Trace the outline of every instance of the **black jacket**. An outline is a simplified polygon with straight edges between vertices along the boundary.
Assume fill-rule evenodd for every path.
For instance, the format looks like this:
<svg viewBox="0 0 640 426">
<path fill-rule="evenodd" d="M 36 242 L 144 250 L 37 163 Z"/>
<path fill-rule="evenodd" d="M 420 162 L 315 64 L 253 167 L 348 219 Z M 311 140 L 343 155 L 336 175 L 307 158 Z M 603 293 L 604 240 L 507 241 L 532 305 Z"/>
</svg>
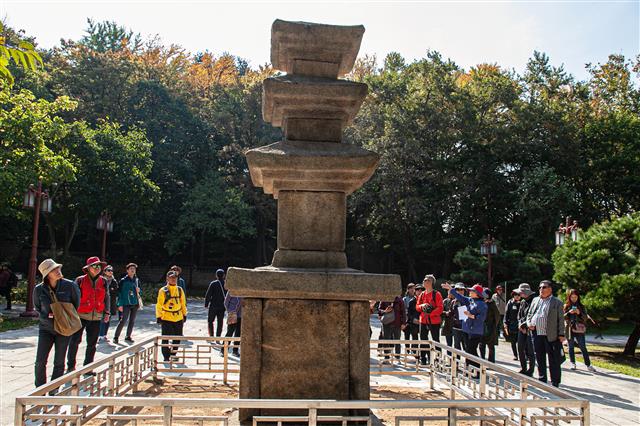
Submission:
<svg viewBox="0 0 640 426">
<path fill-rule="evenodd" d="M 453 332 L 453 328 L 455 316 L 455 312 L 456 308 L 454 303 L 457 299 L 449 299 L 448 297 L 443 300 L 443 312 L 442 316 L 443 320 L 442 333 L 443 336 L 451 336 Z"/>
<path fill-rule="evenodd" d="M 209 308 L 209 312 L 216 311 L 225 310 L 224 302 L 226 294 L 226 290 L 224 288 L 224 280 L 215 280 L 210 283 L 207 291 L 205 297 L 205 302 L 204 306 Z"/>
<path fill-rule="evenodd" d="M 33 297 L 33 301 L 35 309 L 39 314 L 39 328 L 55 334 L 53 322 L 53 318 L 48 318 L 51 311 L 50 305 L 52 301 L 48 284 L 40 283 L 34 288 Z M 78 286 L 72 281 L 63 278 L 59 280 L 54 291 L 55 295 L 59 302 L 71 302 L 77 309 L 80 302 L 80 291 Z"/>
<path fill-rule="evenodd" d="M 510 299 L 506 304 L 504 320 L 504 325 L 510 333 L 508 334 L 516 333 L 519 327 L 518 317 L 521 301 L 515 301 L 514 299 Z"/>
<path fill-rule="evenodd" d="M 419 326 L 419 321 L 420 313 L 416 311 L 416 306 L 417 300 L 415 296 L 409 301 L 407 308 L 407 316 L 406 323 L 417 327 Z M 418 320 L 417 322 L 413 320 Z"/>
<path fill-rule="evenodd" d="M 119 290 L 119 283 L 117 279 L 113 278 L 110 283 L 105 277 L 105 280 L 108 285 L 108 289 L 110 297 L 110 304 L 109 311 L 112 316 L 116 314 L 118 310 L 117 301 L 118 294 Z"/>
<path fill-rule="evenodd" d="M 500 324 L 500 314 L 496 304 L 493 300 L 489 300 L 491 301 L 486 302 L 488 310 L 487 311 L 487 316 L 485 320 L 485 329 L 486 331 L 482 338 L 482 342 L 489 345 L 498 345 L 498 327 Z"/>
<path fill-rule="evenodd" d="M 533 300 L 537 296 L 533 292 L 529 297 L 521 300 L 520 306 L 517 317 L 518 323 L 518 327 L 527 327 L 527 317 L 530 306 Z"/>
</svg>

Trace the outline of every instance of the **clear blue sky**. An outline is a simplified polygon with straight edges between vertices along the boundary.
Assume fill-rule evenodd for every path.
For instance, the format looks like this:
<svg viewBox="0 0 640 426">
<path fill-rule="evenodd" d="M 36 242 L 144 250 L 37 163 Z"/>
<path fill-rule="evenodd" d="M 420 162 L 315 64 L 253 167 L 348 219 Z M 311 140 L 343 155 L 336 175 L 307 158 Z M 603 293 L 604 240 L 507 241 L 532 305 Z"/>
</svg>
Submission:
<svg viewBox="0 0 640 426">
<path fill-rule="evenodd" d="M 247 2 L 185 1 L 56 1 L 2 0 L 0 4 L 0 16 L 11 26 L 36 37 L 40 46 L 48 48 L 58 44 L 60 39 L 77 39 L 82 35 L 89 17 L 99 21 L 112 20 L 146 36 L 159 35 L 165 44 L 176 43 L 193 52 L 208 50 L 215 53 L 229 52 L 246 59 L 254 66 L 269 62 L 270 26 L 275 18 L 337 24 L 363 24 L 366 29 L 360 54 L 376 54 L 380 60 L 391 51 L 397 51 L 409 59 L 422 58 L 428 49 L 436 50 L 465 68 L 484 62 L 493 63 L 522 72 L 526 62 L 535 49 L 549 54 L 554 65 L 564 64 L 566 69 L 579 79 L 586 79 L 585 63 L 605 62 L 609 53 L 621 53 L 628 57 L 635 57 L 640 51 L 640 0 L 616 1 L 414 1 L 307 2 L 303 1 L 274 2 L 258 1 Z"/>
</svg>

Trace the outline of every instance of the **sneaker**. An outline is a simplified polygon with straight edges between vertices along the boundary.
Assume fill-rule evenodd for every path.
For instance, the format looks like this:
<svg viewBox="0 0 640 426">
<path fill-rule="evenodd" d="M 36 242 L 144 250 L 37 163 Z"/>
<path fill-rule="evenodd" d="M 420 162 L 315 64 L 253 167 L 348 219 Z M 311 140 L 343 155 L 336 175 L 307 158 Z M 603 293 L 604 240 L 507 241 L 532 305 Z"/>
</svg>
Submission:
<svg viewBox="0 0 640 426">
<path fill-rule="evenodd" d="M 118 338 L 114 338 L 113 341 L 113 343 L 117 345 L 119 344 L 119 340 Z"/>
<path fill-rule="evenodd" d="M 587 365 L 587 369 L 591 372 L 594 373 L 598 371 L 591 365 L 590 365 L 588 367 Z"/>
<path fill-rule="evenodd" d="M 134 343 L 134 340 L 130 337 L 126 337 L 124 340 L 129 343 Z"/>
<path fill-rule="evenodd" d="M 576 368 L 577 368 L 575 363 L 570 363 L 570 369 L 572 370 L 576 370 Z"/>
</svg>

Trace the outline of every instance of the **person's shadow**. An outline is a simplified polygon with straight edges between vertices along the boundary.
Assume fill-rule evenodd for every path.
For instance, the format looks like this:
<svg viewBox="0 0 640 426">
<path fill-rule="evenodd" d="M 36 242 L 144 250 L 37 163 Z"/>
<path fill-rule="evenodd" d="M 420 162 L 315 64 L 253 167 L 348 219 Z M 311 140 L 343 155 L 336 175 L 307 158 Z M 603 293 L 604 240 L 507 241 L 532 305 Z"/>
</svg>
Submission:
<svg viewBox="0 0 640 426">
<path fill-rule="evenodd" d="M 569 390 L 577 396 L 588 400 L 593 403 L 597 403 L 608 406 L 613 406 L 619 408 L 638 412 L 640 409 L 633 401 L 621 398 L 619 395 L 598 390 L 591 388 L 569 386 L 562 383 L 561 388 Z"/>
</svg>

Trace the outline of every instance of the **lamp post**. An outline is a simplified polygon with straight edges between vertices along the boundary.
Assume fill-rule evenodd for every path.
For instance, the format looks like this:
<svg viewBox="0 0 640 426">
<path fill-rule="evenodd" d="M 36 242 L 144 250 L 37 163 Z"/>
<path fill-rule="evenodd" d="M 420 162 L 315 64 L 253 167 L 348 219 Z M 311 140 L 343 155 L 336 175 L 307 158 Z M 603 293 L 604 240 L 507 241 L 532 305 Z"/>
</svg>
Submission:
<svg viewBox="0 0 640 426">
<path fill-rule="evenodd" d="M 97 229 L 103 231 L 102 239 L 102 243 L 101 258 L 104 261 L 106 258 L 106 250 L 107 232 L 113 232 L 113 223 L 111 220 L 111 216 L 105 209 L 100 215 L 97 221 Z"/>
<path fill-rule="evenodd" d="M 555 242 L 556 246 L 560 246 L 565 244 L 569 239 L 574 242 L 579 241 L 579 234 L 580 228 L 577 220 L 571 221 L 570 215 L 565 218 L 565 224 L 560 223 L 556 232 L 555 230 Z"/>
<path fill-rule="evenodd" d="M 33 293 L 35 285 L 37 257 L 38 237 L 40 214 L 41 211 L 51 214 L 52 208 L 52 202 L 51 198 L 46 190 L 42 191 L 42 177 L 39 176 L 37 186 L 31 184 L 25 192 L 23 206 L 26 208 L 34 208 L 33 238 L 29 263 L 28 278 L 28 288 L 26 308 L 24 312 L 19 315 L 23 317 L 35 317 L 39 314 L 34 310 L 33 301 Z"/>
<path fill-rule="evenodd" d="M 489 234 L 486 239 L 482 242 L 480 247 L 480 251 L 482 255 L 486 255 L 488 259 L 488 287 L 492 289 L 492 255 L 497 255 L 497 245 L 492 237 Z"/>
</svg>

